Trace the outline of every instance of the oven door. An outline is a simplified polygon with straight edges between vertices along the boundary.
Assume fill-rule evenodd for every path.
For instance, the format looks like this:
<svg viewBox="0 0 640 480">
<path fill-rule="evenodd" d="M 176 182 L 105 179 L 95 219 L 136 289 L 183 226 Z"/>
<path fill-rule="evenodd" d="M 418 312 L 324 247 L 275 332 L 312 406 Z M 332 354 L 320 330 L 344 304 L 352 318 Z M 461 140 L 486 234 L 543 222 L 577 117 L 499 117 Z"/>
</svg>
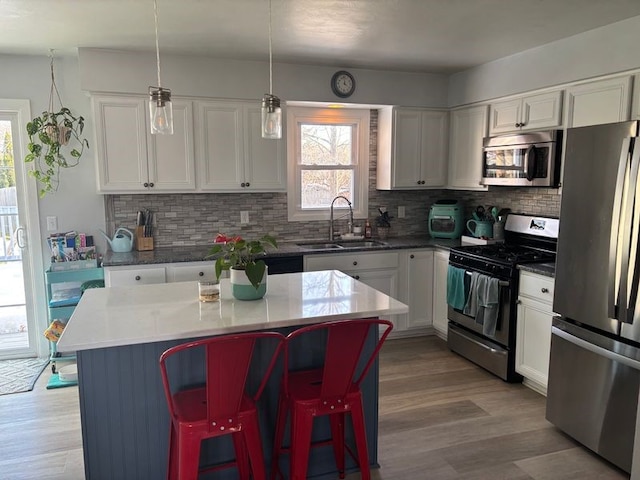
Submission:
<svg viewBox="0 0 640 480">
<path fill-rule="evenodd" d="M 483 147 L 483 177 L 482 184 L 487 185 L 509 185 L 532 186 L 554 186 L 555 178 L 555 156 L 556 142 L 547 142 L 543 143 L 490 147 Z"/>
<path fill-rule="evenodd" d="M 511 285 L 509 281 L 500 280 L 498 317 L 496 326 L 495 335 L 486 337 L 483 333 L 483 325 L 477 322 L 475 317 L 464 314 L 462 310 L 455 309 L 449 305 L 448 308 L 448 319 L 458 325 L 505 347 L 509 345 L 511 330 L 510 322 L 509 322 L 511 311 Z"/>
</svg>

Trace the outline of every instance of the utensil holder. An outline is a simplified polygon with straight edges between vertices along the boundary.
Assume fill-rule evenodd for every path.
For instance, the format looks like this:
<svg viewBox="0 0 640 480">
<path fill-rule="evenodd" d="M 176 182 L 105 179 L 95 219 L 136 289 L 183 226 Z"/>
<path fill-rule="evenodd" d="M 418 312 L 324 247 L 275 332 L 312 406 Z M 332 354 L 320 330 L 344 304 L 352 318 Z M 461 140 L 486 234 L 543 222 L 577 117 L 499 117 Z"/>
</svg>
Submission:
<svg viewBox="0 0 640 480">
<path fill-rule="evenodd" d="M 136 249 L 139 251 L 149 251 L 154 249 L 154 237 L 144 237 L 144 227 L 136 227 Z"/>
</svg>

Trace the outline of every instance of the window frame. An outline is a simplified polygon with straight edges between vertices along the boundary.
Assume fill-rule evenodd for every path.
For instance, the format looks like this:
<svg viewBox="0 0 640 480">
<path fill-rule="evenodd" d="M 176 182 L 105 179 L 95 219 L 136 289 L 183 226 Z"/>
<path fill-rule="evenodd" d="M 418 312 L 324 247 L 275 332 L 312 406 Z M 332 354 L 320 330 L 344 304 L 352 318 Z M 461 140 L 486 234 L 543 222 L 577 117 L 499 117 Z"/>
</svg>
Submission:
<svg viewBox="0 0 640 480">
<path fill-rule="evenodd" d="M 364 219 L 368 217 L 369 175 L 369 145 L 370 113 L 369 109 L 358 108 L 299 107 L 295 106 L 287 106 L 287 156 L 288 174 L 287 187 L 288 221 L 307 221 L 330 220 L 330 206 L 314 209 L 301 209 L 301 176 L 302 166 L 300 161 L 301 151 L 301 130 L 300 125 L 304 123 L 319 123 L 333 125 L 354 125 L 353 135 L 355 139 L 350 147 L 356 152 L 352 155 L 355 163 L 347 168 L 354 170 L 353 180 L 354 188 L 352 201 L 354 218 Z M 334 215 L 339 212 L 336 216 L 340 216 L 344 211 L 349 211 L 345 201 L 337 201 L 334 206 Z M 326 168 L 326 170 L 347 167 L 347 166 Z"/>
</svg>

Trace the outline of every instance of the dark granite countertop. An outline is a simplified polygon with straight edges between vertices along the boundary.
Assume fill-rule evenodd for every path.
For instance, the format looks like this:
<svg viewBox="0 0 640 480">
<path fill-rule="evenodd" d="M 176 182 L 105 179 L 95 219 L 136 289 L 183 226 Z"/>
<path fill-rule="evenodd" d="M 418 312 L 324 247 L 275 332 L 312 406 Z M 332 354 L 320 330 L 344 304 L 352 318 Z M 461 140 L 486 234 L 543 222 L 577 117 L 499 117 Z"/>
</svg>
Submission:
<svg viewBox="0 0 640 480">
<path fill-rule="evenodd" d="M 416 236 L 414 237 L 395 237 L 387 238 L 382 244 L 373 246 L 352 248 L 332 249 L 309 249 L 297 243 L 309 243 L 309 240 L 279 242 L 278 249 L 269 249 L 267 253 L 268 257 L 284 257 L 304 255 L 330 254 L 370 251 L 380 251 L 417 248 L 435 248 L 448 250 L 452 247 L 460 245 L 460 239 L 435 239 L 428 236 Z M 152 251 L 134 251 L 126 253 L 114 253 L 108 250 L 103 259 L 103 266 L 120 266 L 203 261 L 212 245 L 188 246 L 160 247 Z"/>
<path fill-rule="evenodd" d="M 523 264 L 518 266 L 519 270 L 527 271 L 538 274 L 550 277 L 555 277 L 555 263 L 531 263 L 529 264 Z"/>
</svg>

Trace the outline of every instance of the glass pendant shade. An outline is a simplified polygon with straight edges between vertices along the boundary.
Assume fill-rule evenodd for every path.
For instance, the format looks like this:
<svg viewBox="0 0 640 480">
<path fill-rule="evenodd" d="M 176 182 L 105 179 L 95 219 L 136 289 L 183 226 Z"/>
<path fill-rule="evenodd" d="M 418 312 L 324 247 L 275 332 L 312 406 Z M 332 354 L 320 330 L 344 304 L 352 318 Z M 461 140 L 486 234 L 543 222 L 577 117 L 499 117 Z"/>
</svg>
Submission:
<svg viewBox="0 0 640 480">
<path fill-rule="evenodd" d="M 173 135 L 173 117 L 171 97 L 171 90 L 160 87 L 149 87 L 149 109 L 151 132 L 153 134 L 158 134 Z"/>
<path fill-rule="evenodd" d="M 262 138 L 269 139 L 278 139 L 282 138 L 282 111 L 280 105 L 280 99 L 276 96 L 269 94 L 265 94 L 262 100 Z"/>
</svg>

